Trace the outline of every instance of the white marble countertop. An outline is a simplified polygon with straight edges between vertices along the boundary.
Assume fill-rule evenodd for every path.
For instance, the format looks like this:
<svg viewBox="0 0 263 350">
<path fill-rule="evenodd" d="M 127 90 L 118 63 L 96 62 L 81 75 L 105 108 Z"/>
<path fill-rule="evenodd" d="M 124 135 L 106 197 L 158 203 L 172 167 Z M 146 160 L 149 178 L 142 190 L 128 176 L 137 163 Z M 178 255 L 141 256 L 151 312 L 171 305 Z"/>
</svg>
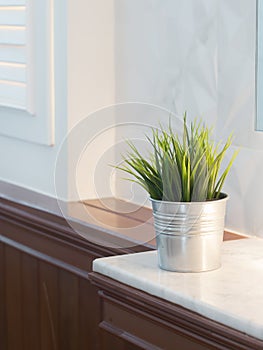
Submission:
<svg viewBox="0 0 263 350">
<path fill-rule="evenodd" d="M 165 271 L 158 268 L 156 251 L 147 252 L 96 259 L 93 264 L 93 270 L 107 276 L 148 293 L 175 303 L 209 318 L 255 337 L 263 340 L 263 239 L 251 238 L 224 242 L 222 250 L 222 267 L 215 271 L 196 273 L 178 273 Z"/>
</svg>

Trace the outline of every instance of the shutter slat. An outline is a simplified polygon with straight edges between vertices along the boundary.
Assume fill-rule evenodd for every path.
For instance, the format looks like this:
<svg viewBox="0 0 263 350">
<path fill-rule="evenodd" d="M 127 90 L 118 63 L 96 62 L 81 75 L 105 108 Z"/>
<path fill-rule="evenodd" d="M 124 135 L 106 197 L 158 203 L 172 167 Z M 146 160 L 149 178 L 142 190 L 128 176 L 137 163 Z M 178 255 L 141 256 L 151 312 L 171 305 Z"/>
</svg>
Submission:
<svg viewBox="0 0 263 350">
<path fill-rule="evenodd" d="M 26 19 L 26 14 L 25 7 L 21 7 L 21 9 L 15 9 L 17 8 L 11 9 L 13 8 L 9 9 L 8 7 L 2 8 L 0 6 L 0 21 L 1 25 L 25 25 Z"/>
<path fill-rule="evenodd" d="M 27 0 L 0 0 L 0 105 L 11 107 L 26 109 L 26 103 L 27 99 L 26 92 L 27 85 L 26 84 L 27 69 L 26 64 L 27 57 L 26 36 L 26 10 Z"/>
<path fill-rule="evenodd" d="M 25 64 L 21 64 L 11 63 L 0 62 L 0 80 L 5 80 L 21 82 L 26 82 L 26 66 Z"/>
<path fill-rule="evenodd" d="M 26 85 L 21 83 L 13 83 L 2 81 L 0 81 L 0 104 L 6 106 L 24 109 L 26 108 Z"/>
<path fill-rule="evenodd" d="M 0 45 L 0 61 L 13 62 L 22 63 L 26 63 L 26 47 L 24 46 L 3 45 Z"/>
<path fill-rule="evenodd" d="M 6 44 L 21 45 L 25 45 L 26 41 L 26 38 L 25 27 L 9 26 L 0 26 L 0 44 Z"/>
<path fill-rule="evenodd" d="M 26 0 L 0 0 L 0 6 L 21 6 L 21 5 L 25 6 L 26 4 Z"/>
</svg>

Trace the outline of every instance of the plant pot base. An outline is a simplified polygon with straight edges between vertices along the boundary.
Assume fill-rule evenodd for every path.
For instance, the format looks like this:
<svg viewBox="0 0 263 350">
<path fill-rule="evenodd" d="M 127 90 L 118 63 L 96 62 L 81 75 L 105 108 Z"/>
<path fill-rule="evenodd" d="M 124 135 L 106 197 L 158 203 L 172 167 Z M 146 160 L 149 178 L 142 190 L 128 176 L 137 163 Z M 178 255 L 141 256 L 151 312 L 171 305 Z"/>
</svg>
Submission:
<svg viewBox="0 0 263 350">
<path fill-rule="evenodd" d="M 191 236 L 187 235 L 180 236 L 174 235 L 159 234 L 157 237 L 158 257 L 159 265 L 162 269 L 171 271 L 186 272 L 197 272 L 208 271 L 218 269 L 221 265 L 221 246 L 223 238 L 223 233 L 217 234 L 207 234 Z"/>
<path fill-rule="evenodd" d="M 223 238 L 225 211 L 227 196 L 223 195 L 221 199 L 213 201 L 201 202 L 169 202 L 153 200 L 152 201 L 157 247 L 159 265 L 161 269 L 170 271 L 183 272 L 198 272 L 209 271 L 217 269 L 221 266 L 221 249 Z"/>
</svg>

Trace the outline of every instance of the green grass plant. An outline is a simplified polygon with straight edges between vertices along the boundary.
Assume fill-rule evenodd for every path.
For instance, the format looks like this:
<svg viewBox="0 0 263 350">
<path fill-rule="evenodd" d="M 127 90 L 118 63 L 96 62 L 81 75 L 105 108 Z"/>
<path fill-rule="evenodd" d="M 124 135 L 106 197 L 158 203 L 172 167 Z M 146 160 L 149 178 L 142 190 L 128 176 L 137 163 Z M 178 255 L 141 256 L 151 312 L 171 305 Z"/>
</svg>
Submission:
<svg viewBox="0 0 263 350">
<path fill-rule="evenodd" d="M 141 185 L 149 194 L 152 199 L 176 202 L 184 202 L 214 200 L 220 198 L 223 185 L 231 167 L 239 151 L 235 151 L 226 167 L 221 171 L 222 162 L 228 149 L 232 143 L 232 134 L 227 140 L 225 144 L 220 143 L 215 143 L 212 138 L 212 130 L 196 120 L 187 126 L 186 114 L 184 114 L 183 133 L 181 138 L 173 131 L 171 125 L 165 130 L 161 125 L 159 129 L 152 129 L 152 137 L 146 137 L 152 149 L 148 157 L 144 157 L 132 142 L 128 141 L 129 149 L 128 154 L 123 157 L 123 166 L 116 167 L 133 176 L 133 179 L 128 179 Z"/>
</svg>

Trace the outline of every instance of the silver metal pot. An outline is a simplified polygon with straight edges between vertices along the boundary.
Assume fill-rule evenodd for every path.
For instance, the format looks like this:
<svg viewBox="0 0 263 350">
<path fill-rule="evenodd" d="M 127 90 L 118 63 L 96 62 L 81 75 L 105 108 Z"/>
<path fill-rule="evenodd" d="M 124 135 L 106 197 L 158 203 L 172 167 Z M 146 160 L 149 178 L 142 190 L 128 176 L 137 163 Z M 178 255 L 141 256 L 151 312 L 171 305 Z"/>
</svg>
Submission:
<svg viewBox="0 0 263 350">
<path fill-rule="evenodd" d="M 221 247 L 223 239 L 226 203 L 228 196 L 222 193 L 220 199 L 211 201 L 201 202 L 169 202 L 151 199 L 156 233 L 158 260 L 160 268 L 171 271 L 186 272 L 197 272 L 213 270 L 221 267 Z"/>
</svg>

